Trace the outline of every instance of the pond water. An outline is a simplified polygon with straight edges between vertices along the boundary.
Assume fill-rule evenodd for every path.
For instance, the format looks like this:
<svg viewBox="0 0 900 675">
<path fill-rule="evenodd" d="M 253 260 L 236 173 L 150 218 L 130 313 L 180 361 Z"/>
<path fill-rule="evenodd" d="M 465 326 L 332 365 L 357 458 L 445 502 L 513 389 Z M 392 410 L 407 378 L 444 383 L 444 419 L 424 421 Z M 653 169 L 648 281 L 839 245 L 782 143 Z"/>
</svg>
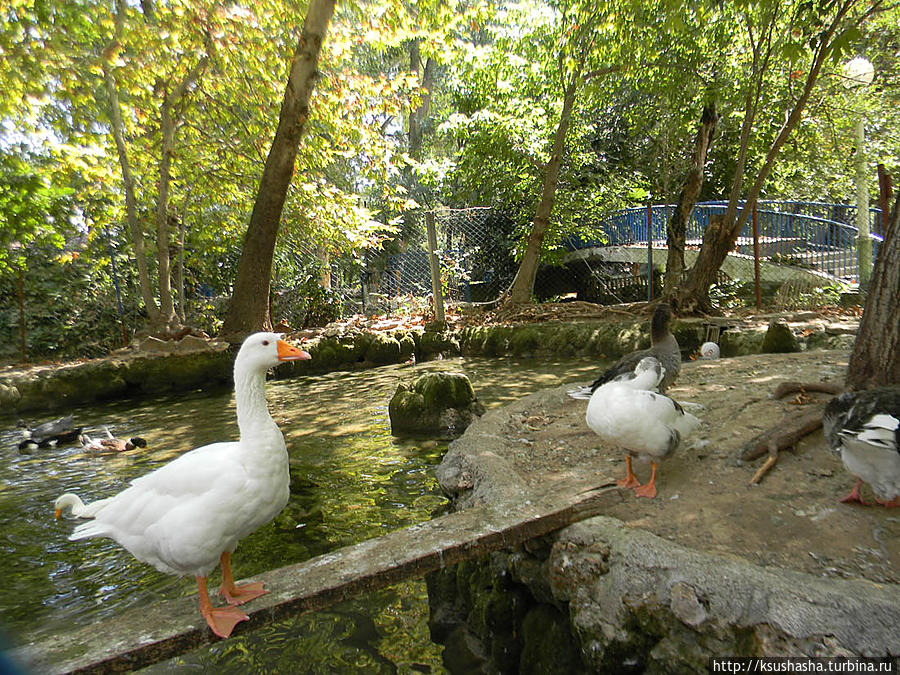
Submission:
<svg viewBox="0 0 900 675">
<path fill-rule="evenodd" d="M 391 436 L 387 405 L 398 384 L 428 370 L 456 369 L 469 375 L 480 401 L 492 408 L 542 388 L 593 378 L 600 366 L 594 359 L 558 360 L 458 359 L 271 381 L 268 385 L 269 408 L 284 434 L 291 459 L 292 497 L 283 514 L 242 541 L 233 558 L 236 579 L 306 559 L 431 518 L 447 507 L 432 471 L 446 451 L 446 443 L 423 439 L 397 439 Z M 53 519 L 52 502 L 61 493 L 74 490 L 88 502 L 116 493 L 132 480 L 190 449 L 211 442 L 238 438 L 232 391 L 224 390 L 68 409 L 88 433 L 100 435 L 105 424 L 119 437 L 143 436 L 149 447 L 115 455 L 88 456 L 77 446 L 39 450 L 29 455 L 18 452 L 15 418 L 0 419 L 0 569 L 4 570 L 5 592 L 0 594 L 0 625 L 15 643 L 16 633 L 59 633 L 69 625 L 88 623 L 158 599 L 197 595 L 194 581 L 165 575 L 138 561 L 109 539 L 68 542 L 74 522 Z M 226 673 L 271 672 L 442 672 L 441 647 L 430 642 L 427 625 L 428 607 L 424 581 L 408 582 L 317 612 L 233 638 L 147 669 L 147 673 L 180 669 Z M 42 415 L 33 424 L 53 417 Z"/>
</svg>

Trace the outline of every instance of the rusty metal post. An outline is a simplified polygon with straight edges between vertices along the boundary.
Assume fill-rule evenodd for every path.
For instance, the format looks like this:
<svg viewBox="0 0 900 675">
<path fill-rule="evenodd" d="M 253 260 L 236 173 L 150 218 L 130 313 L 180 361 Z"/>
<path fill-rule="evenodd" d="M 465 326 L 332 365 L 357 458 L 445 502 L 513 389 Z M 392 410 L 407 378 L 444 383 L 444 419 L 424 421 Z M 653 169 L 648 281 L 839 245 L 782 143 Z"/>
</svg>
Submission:
<svg viewBox="0 0 900 675">
<path fill-rule="evenodd" d="M 760 265 L 759 242 L 759 232 L 757 206 L 754 202 L 752 215 L 753 233 L 754 269 L 755 292 L 756 302 L 756 307 L 757 311 L 761 311 Z"/>
<path fill-rule="evenodd" d="M 648 251 L 648 270 L 647 274 L 648 284 L 648 302 L 652 302 L 653 298 L 653 274 L 652 251 L 653 247 L 652 238 L 652 200 L 648 198 L 647 211 L 647 229 Z"/>
</svg>

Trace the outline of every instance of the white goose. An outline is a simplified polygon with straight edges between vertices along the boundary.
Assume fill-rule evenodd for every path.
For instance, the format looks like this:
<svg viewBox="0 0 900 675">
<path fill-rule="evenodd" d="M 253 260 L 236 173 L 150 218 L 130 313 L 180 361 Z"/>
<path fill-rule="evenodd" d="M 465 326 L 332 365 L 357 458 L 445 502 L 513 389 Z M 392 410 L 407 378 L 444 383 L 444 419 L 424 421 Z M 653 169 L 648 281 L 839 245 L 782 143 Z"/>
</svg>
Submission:
<svg viewBox="0 0 900 675">
<path fill-rule="evenodd" d="M 865 482 L 870 485 L 880 505 L 896 507 L 900 505 L 900 386 L 892 385 L 859 392 L 845 392 L 829 401 L 823 415 L 823 428 L 825 436 L 832 450 L 839 452 L 846 469 L 857 478 L 854 488 L 841 502 L 865 504 L 860 493 L 861 482 Z"/>
<path fill-rule="evenodd" d="M 622 447 L 626 453 L 626 477 L 617 482 L 621 486 L 634 489 L 637 497 L 654 498 L 657 494 L 655 481 L 659 460 L 668 457 L 678 448 L 682 441 L 700 425 L 700 420 L 685 411 L 676 401 L 655 391 L 665 376 L 665 370 L 655 357 L 644 357 L 638 363 L 633 372 L 601 385 L 594 391 L 587 408 L 586 423 L 603 441 Z M 652 469 L 650 480 L 642 486 L 632 471 L 632 456 L 650 460 Z"/>
<path fill-rule="evenodd" d="M 240 441 L 209 444 L 191 451 L 133 482 L 130 487 L 112 497 L 85 505 L 75 495 L 65 494 L 56 500 L 57 515 L 68 506 L 76 516 L 94 518 L 76 527 L 69 540 L 101 536 L 112 538 L 139 559 L 166 573 L 196 577 L 201 613 L 216 636 L 228 637 L 237 623 L 249 618 L 235 606 L 266 593 L 261 582 L 236 586 L 231 572 L 231 556 L 239 541 L 279 513 L 289 499 L 289 462 L 282 434 L 267 410 L 265 394 L 265 371 L 283 361 L 309 359 L 311 355 L 284 342 L 277 333 L 256 333 L 245 339 L 234 363 L 235 394 Z M 213 608 L 208 594 L 207 576 L 221 562 L 223 582 L 220 591 L 230 606 Z"/>
</svg>

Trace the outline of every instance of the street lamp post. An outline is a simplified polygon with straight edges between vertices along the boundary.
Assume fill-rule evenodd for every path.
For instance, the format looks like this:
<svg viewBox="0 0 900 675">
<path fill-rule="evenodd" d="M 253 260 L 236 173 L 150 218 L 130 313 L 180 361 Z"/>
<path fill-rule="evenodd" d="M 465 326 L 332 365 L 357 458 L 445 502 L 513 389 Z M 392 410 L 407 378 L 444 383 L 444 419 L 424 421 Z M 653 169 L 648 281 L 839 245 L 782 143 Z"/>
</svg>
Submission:
<svg viewBox="0 0 900 675">
<path fill-rule="evenodd" d="M 865 152 L 865 136 L 864 113 L 860 106 L 861 91 L 872 82 L 875 70 L 869 61 L 861 57 L 855 57 L 843 67 L 844 84 L 848 89 L 857 91 L 856 100 L 855 140 L 856 150 L 855 158 L 856 172 L 855 180 L 856 186 L 857 223 L 858 235 L 857 245 L 858 249 L 859 283 L 861 288 L 867 288 L 872 272 L 872 244 L 869 227 L 869 195 L 867 179 L 867 160 Z"/>
</svg>

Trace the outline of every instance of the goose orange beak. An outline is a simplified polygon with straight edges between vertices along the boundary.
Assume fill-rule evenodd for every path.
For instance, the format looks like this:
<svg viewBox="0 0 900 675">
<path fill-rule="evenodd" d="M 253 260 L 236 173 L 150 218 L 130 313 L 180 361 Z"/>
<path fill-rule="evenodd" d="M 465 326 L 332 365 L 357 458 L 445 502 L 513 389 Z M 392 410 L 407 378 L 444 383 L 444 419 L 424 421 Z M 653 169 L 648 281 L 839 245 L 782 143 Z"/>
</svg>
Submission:
<svg viewBox="0 0 900 675">
<path fill-rule="evenodd" d="M 55 509 L 55 517 L 56 519 L 60 519 L 62 510 L 60 509 Z"/>
<path fill-rule="evenodd" d="M 286 361 L 307 360 L 311 359 L 311 355 L 307 352 L 291 345 L 283 340 L 279 339 L 277 342 L 277 356 L 280 361 Z"/>
</svg>

